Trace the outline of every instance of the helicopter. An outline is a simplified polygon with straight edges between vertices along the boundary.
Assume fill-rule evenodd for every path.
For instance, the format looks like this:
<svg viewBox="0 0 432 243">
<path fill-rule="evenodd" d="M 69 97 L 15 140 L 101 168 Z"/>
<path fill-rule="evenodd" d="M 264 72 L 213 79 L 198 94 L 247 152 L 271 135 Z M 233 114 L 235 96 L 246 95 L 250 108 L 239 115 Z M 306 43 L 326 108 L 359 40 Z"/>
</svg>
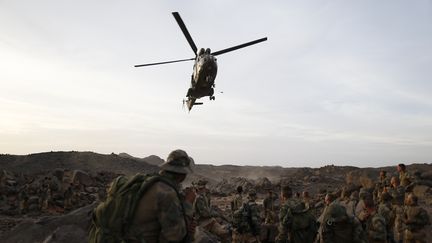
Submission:
<svg viewBox="0 0 432 243">
<path fill-rule="evenodd" d="M 135 65 L 134 67 L 140 67 L 165 64 L 195 60 L 191 77 L 191 85 L 186 94 L 187 100 L 183 100 L 183 104 L 186 104 L 189 111 L 191 110 L 194 105 L 202 105 L 204 102 L 196 102 L 197 99 L 208 96 L 210 100 L 215 100 L 214 92 L 216 75 L 218 69 L 216 56 L 242 48 L 262 42 L 267 40 L 267 37 L 259 39 L 235 46 L 214 52 L 211 52 L 211 48 L 202 48 L 198 49 L 194 42 L 178 12 L 171 12 L 187 40 L 195 55 L 195 57 L 186 59 L 144 64 Z"/>
</svg>

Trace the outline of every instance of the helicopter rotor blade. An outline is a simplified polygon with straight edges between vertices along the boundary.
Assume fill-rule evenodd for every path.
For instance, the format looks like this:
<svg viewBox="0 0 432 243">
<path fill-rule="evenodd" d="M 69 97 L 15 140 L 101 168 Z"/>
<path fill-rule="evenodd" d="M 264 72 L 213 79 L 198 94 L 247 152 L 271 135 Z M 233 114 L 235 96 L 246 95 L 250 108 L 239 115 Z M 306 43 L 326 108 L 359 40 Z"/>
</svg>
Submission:
<svg viewBox="0 0 432 243">
<path fill-rule="evenodd" d="M 185 59 L 170 61 L 163 62 L 153 63 L 144 64 L 134 65 L 134 67 L 141 67 L 148 66 L 157 65 L 166 64 L 179 62 L 188 61 L 195 60 L 195 58 L 188 58 L 190 59 Z"/>
<path fill-rule="evenodd" d="M 212 53 L 213 56 L 219 55 L 236 50 L 242 48 L 259 43 L 267 40 L 267 37 L 266 37 L 259 39 L 249 42 L 239 45 L 225 49 L 218 51 Z"/>
<path fill-rule="evenodd" d="M 174 12 L 172 13 L 182 31 L 185 36 L 191 47 L 194 52 L 195 55 L 197 55 L 197 48 L 194 42 L 185 25 L 178 12 Z"/>
</svg>

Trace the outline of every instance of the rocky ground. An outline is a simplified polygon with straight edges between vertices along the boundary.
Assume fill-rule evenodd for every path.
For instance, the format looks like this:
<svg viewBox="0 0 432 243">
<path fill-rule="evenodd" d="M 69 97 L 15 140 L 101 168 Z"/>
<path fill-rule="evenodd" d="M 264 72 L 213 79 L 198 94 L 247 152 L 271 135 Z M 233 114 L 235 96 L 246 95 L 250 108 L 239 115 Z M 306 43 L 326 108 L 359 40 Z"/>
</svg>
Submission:
<svg viewBox="0 0 432 243">
<path fill-rule="evenodd" d="M 24 156 L 0 155 L 0 242 L 60 242 L 64 243 L 73 242 L 85 242 L 84 238 L 87 233 L 91 212 L 97 202 L 104 199 L 107 188 L 112 179 L 121 174 L 132 175 L 138 172 L 151 173 L 158 171 L 158 165 L 163 163 L 163 159 L 153 155 L 146 158 L 135 158 L 126 154 L 115 154 L 105 155 L 88 152 L 73 152 L 53 152 L 36 154 Z M 257 191 L 260 203 L 264 197 L 268 187 L 278 192 L 281 184 L 289 184 L 297 192 L 308 191 L 318 205 L 324 193 L 337 191 L 348 181 L 358 186 L 368 187 L 373 186 L 380 170 L 385 169 L 391 174 L 396 172 L 395 167 L 379 168 L 360 168 L 345 166 L 335 166 L 329 165 L 318 168 L 293 168 L 271 167 L 196 165 L 193 173 L 184 184 L 189 187 L 197 179 L 206 179 L 212 196 L 212 201 L 222 213 L 229 216 L 229 207 L 232 196 L 237 186 L 242 186 L 246 191 L 253 189 Z M 408 170 L 418 178 L 419 183 L 414 189 L 414 193 L 419 196 L 421 204 L 431 213 L 432 209 L 432 164 L 415 164 L 408 166 Z M 27 202 L 23 210 L 22 201 Z"/>
</svg>

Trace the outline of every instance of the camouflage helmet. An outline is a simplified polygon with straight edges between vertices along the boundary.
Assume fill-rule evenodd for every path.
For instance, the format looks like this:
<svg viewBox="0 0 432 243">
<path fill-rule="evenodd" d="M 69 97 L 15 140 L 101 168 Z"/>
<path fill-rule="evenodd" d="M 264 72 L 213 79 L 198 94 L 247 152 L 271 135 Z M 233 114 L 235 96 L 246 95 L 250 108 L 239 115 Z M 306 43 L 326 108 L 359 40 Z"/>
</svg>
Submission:
<svg viewBox="0 0 432 243">
<path fill-rule="evenodd" d="M 325 222 L 329 225 L 331 225 L 336 222 L 340 222 L 345 221 L 348 217 L 345 207 L 337 203 L 334 203 L 330 205 L 325 215 L 324 216 L 324 222 Z"/>
<path fill-rule="evenodd" d="M 179 149 L 172 151 L 168 156 L 166 162 L 160 165 L 160 169 L 166 171 L 172 172 L 174 173 L 185 174 L 192 173 L 192 167 L 194 164 L 194 160 L 190 157 L 188 155 L 185 151 Z"/>
</svg>

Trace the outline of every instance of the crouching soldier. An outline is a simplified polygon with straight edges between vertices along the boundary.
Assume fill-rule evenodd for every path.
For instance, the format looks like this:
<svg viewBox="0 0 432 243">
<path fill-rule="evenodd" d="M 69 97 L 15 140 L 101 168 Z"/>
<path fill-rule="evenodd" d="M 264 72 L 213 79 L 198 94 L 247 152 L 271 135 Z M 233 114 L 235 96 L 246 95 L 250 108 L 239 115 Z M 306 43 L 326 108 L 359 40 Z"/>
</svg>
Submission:
<svg viewBox="0 0 432 243">
<path fill-rule="evenodd" d="M 203 180 L 199 180 L 196 185 L 197 196 L 194 203 L 194 214 L 199 226 L 211 233 L 217 236 L 223 240 L 228 242 L 229 234 L 229 230 L 227 229 L 216 220 L 216 217 L 220 217 L 219 213 L 213 210 L 211 206 L 209 196 L 208 198 L 207 193 L 208 189 L 206 187 L 207 181 Z"/>
</svg>

